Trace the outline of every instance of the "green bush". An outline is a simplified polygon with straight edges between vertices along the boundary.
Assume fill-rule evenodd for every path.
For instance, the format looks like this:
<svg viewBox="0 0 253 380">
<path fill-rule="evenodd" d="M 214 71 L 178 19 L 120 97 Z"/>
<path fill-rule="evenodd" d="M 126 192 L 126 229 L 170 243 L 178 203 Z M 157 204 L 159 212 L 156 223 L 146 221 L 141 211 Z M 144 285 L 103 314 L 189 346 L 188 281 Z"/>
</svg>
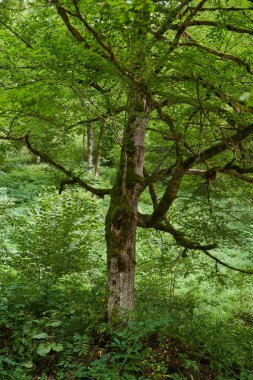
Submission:
<svg viewBox="0 0 253 380">
<path fill-rule="evenodd" d="M 12 229 L 9 237 L 14 247 L 10 254 L 12 258 L 12 266 L 30 278 L 39 280 L 46 276 L 59 277 L 68 274 L 78 272 L 86 272 L 91 269 L 95 272 L 100 269 L 97 264 L 102 260 L 104 248 L 103 245 L 103 216 L 99 211 L 99 201 L 95 198 L 81 191 L 67 191 L 59 195 L 55 193 L 48 193 L 38 199 L 38 202 L 30 207 L 25 213 L 14 215 L 12 219 Z"/>
</svg>

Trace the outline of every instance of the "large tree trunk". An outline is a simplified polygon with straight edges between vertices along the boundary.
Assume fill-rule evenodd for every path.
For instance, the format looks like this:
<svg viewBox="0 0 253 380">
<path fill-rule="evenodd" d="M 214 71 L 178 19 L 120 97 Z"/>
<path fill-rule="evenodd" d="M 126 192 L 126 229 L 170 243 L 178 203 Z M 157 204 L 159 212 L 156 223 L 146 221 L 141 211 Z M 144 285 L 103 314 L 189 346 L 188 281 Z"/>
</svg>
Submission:
<svg viewBox="0 0 253 380">
<path fill-rule="evenodd" d="M 88 174 L 91 175 L 92 175 L 93 163 L 93 131 L 92 124 L 90 123 L 88 123 L 87 130 L 87 135 L 88 153 Z"/>
<path fill-rule="evenodd" d="M 107 299 L 107 310 L 109 320 L 115 317 L 123 316 L 127 312 L 134 310 L 134 287 L 135 265 L 136 265 L 135 256 L 136 231 L 137 227 L 137 208 L 138 202 L 143 186 L 144 143 L 145 134 L 150 112 L 150 102 L 146 94 L 141 93 L 138 89 L 133 88 L 129 95 L 127 111 L 127 119 L 125 127 L 119 168 L 111 196 L 111 201 L 106 220 L 107 265 L 108 275 L 108 279 L 107 288 L 108 292 Z"/>
</svg>

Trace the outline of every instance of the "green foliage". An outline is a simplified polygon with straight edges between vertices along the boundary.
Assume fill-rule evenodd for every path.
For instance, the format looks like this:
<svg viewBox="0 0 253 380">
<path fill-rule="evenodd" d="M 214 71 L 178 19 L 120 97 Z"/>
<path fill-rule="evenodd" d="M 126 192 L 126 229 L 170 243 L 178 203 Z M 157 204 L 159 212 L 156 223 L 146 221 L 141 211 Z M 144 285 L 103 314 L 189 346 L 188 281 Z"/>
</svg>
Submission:
<svg viewBox="0 0 253 380">
<path fill-rule="evenodd" d="M 83 272 L 88 270 L 92 265 L 96 266 L 97 261 L 101 260 L 102 252 L 102 243 L 100 239 L 100 234 L 103 233 L 103 216 L 98 209 L 99 202 L 96 198 L 79 191 L 70 192 L 66 191 L 59 195 L 52 193 L 48 193 L 40 197 L 35 205 L 32 205 L 29 210 L 21 215 L 17 214 L 12 217 L 12 228 L 9 237 L 13 246 L 12 252 L 9 253 L 13 259 L 13 267 L 17 269 L 32 279 L 41 279 L 47 276 L 57 277 L 75 272 Z"/>
<path fill-rule="evenodd" d="M 86 335 L 74 334 L 73 341 L 74 339 L 74 346 L 73 351 L 77 353 L 79 357 L 80 356 L 86 354 L 87 354 L 89 346 L 88 344 L 89 342 L 89 337 Z"/>
<path fill-rule="evenodd" d="M 15 274 L 11 268 L 1 269 L 2 277 L 0 307 L 0 336 L 1 376 L 9 380 L 17 379 L 31 380 L 35 373 L 42 379 L 53 374 L 57 380 L 68 378 L 79 379 L 121 379 L 130 380 L 193 379 L 203 379 L 212 376 L 216 378 L 250 380 L 253 374 L 252 362 L 253 310 L 250 302 L 252 289 L 251 280 L 242 288 L 243 276 L 229 274 L 224 270 L 214 271 L 213 263 L 206 259 L 182 258 L 180 248 L 174 246 L 172 239 L 160 233 L 147 235 L 147 231 L 140 231 L 138 238 L 137 292 L 138 296 L 136 320 L 118 329 L 113 325 L 101 322 L 103 311 L 103 261 L 98 260 L 94 263 L 94 253 L 85 257 L 85 273 L 82 260 L 80 271 L 69 274 L 69 268 L 65 268 L 65 273 L 49 268 L 47 274 L 41 279 L 29 276 L 22 266 L 16 266 Z M 78 191 L 68 191 L 59 196 L 54 193 L 44 194 L 29 211 L 32 220 L 42 223 L 41 212 L 45 219 L 44 228 L 50 223 L 49 215 L 54 215 L 58 228 L 53 230 L 55 238 L 61 240 L 67 223 L 62 215 L 71 221 L 75 220 L 75 225 L 92 240 L 89 244 L 101 250 L 101 245 L 96 245 L 98 237 L 94 232 L 93 217 L 100 218 L 97 213 L 97 200 Z M 28 236 L 31 245 L 35 247 L 38 235 L 30 235 L 30 225 L 25 223 L 22 227 L 23 235 Z M 90 223 L 84 222 L 84 213 L 77 210 L 81 207 L 85 207 Z M 44 255 L 37 256 L 37 265 L 44 262 Z M 51 237 L 44 233 L 43 238 L 47 247 L 46 239 Z M 73 206 L 76 220 L 71 211 Z M 206 269 L 203 277 L 203 265 Z M 148 261 L 147 256 L 153 260 Z M 57 219 L 58 214 L 62 217 Z"/>
<path fill-rule="evenodd" d="M 43 187 L 48 187 L 50 184 L 49 174 L 46 166 L 42 164 L 38 165 L 26 165 L 16 164 L 12 167 L 5 167 L 0 177 L 0 187 L 6 187 L 8 194 L 15 202 L 19 206 L 26 202 L 26 203 L 31 202 L 34 198 L 38 196 L 41 191 L 43 191 Z"/>
<path fill-rule="evenodd" d="M 0 378 L 8 380 L 63 380 L 68 379 L 135 380 L 160 379 L 189 380 L 253 380 L 253 330 L 252 279 L 240 274 L 233 274 L 197 251 L 180 247 L 172 236 L 156 231 L 137 231 L 136 308 L 133 322 L 117 326 L 104 322 L 105 276 L 104 218 L 108 200 L 98 200 L 82 191 L 68 189 L 60 195 L 47 186 L 57 185 L 63 179 L 81 179 L 96 187 L 114 184 L 117 170 L 121 169 L 122 178 L 130 172 L 118 167 L 120 157 L 125 158 L 125 146 L 134 148 L 124 128 L 132 116 L 129 107 L 130 87 L 152 97 L 152 110 L 150 117 L 145 140 L 145 169 L 162 179 L 154 184 L 159 203 L 167 186 L 168 202 L 175 196 L 166 218 L 179 230 L 174 237 L 182 236 L 202 244 L 218 243 L 220 248 L 212 251 L 220 259 L 241 268 L 252 268 L 252 140 L 252 136 L 238 143 L 230 137 L 235 133 L 241 133 L 252 124 L 252 69 L 248 67 L 252 60 L 252 28 L 247 11 L 234 11 L 235 7 L 249 7 L 248 1 L 223 0 L 193 1 L 120 0 L 50 1 L 46 5 L 37 0 L 2 0 L 1 4 L 0 29 L 0 72 L 1 76 L 0 109 L 1 136 L 0 153 L 0 219 L 1 227 L 0 244 Z M 95 147 L 97 143 L 101 124 L 105 127 L 101 176 L 99 180 L 87 175 L 85 136 L 87 125 L 92 122 Z M 178 191 L 172 187 L 175 170 L 181 162 L 187 163 L 190 157 L 198 176 L 187 170 Z M 142 195 L 139 211 L 148 214 L 152 213 L 154 202 L 147 188 Z M 202 154 L 223 142 L 226 149 L 209 158 Z M 51 163 L 65 174 L 49 169 L 45 162 Z M 41 152 L 42 164 L 35 165 L 35 158 Z M 240 172 L 228 168 L 236 163 Z M 194 12 L 194 7 L 203 5 L 204 9 Z M 129 167 L 134 163 L 126 156 Z M 136 185 L 132 174 L 129 182 Z"/>
<path fill-rule="evenodd" d="M 14 203 L 13 199 L 10 198 L 7 193 L 7 189 L 8 188 L 0 187 L 0 217 L 2 220 L 7 210 L 12 208 L 14 207 Z"/>
</svg>

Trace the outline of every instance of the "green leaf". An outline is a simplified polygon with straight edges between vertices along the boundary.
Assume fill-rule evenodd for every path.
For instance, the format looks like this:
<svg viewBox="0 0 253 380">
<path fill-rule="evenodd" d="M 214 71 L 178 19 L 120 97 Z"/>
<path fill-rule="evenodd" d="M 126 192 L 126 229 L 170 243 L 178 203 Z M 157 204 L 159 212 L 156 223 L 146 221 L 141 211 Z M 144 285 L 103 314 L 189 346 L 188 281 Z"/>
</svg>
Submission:
<svg viewBox="0 0 253 380">
<path fill-rule="evenodd" d="M 61 325 L 63 323 L 60 321 L 56 321 L 54 322 L 45 324 L 47 325 L 45 326 L 52 327 L 57 327 Z"/>
<path fill-rule="evenodd" d="M 21 364 L 21 366 L 26 368 L 29 369 L 33 368 L 33 363 L 32 362 L 29 362 Z"/>
<path fill-rule="evenodd" d="M 51 344 L 49 343 L 42 343 L 38 346 L 37 351 L 38 355 L 43 356 L 43 357 L 47 355 L 50 351 L 51 349 Z"/>
<path fill-rule="evenodd" d="M 0 356 L 0 362 L 6 363 L 8 365 L 13 367 L 17 365 L 17 362 L 16 362 L 10 358 L 8 357 Z"/>
<path fill-rule="evenodd" d="M 39 333 L 41 334 L 37 334 L 31 337 L 34 339 L 47 339 L 49 337 L 47 333 Z"/>
<path fill-rule="evenodd" d="M 63 351 L 63 345 L 60 343 L 53 342 L 52 344 L 51 342 L 51 349 L 54 351 L 59 352 Z"/>
</svg>

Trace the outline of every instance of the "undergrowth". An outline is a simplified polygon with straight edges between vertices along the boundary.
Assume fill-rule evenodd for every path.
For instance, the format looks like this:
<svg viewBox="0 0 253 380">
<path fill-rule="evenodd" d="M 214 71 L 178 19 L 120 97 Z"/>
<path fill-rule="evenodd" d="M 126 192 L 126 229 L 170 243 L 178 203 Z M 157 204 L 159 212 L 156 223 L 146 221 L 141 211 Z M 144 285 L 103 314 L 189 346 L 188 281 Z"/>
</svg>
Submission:
<svg viewBox="0 0 253 380">
<path fill-rule="evenodd" d="M 8 380 L 57 379 L 99 379 L 103 380 L 134 379 L 142 380 L 147 379 L 195 379 L 231 379 L 249 380 L 253 379 L 253 366 L 252 362 L 253 344 L 252 340 L 253 322 L 253 315 L 231 315 L 228 319 L 210 317 L 198 308 L 195 311 L 183 297 L 175 297 L 166 314 L 143 319 L 138 313 L 134 320 L 120 326 L 104 323 L 103 318 L 103 295 L 101 283 L 86 290 L 81 284 L 81 278 L 73 288 L 73 277 L 57 284 L 45 282 L 29 284 L 19 281 L 14 285 L 4 283 L 0 305 L 0 378 Z"/>
</svg>

